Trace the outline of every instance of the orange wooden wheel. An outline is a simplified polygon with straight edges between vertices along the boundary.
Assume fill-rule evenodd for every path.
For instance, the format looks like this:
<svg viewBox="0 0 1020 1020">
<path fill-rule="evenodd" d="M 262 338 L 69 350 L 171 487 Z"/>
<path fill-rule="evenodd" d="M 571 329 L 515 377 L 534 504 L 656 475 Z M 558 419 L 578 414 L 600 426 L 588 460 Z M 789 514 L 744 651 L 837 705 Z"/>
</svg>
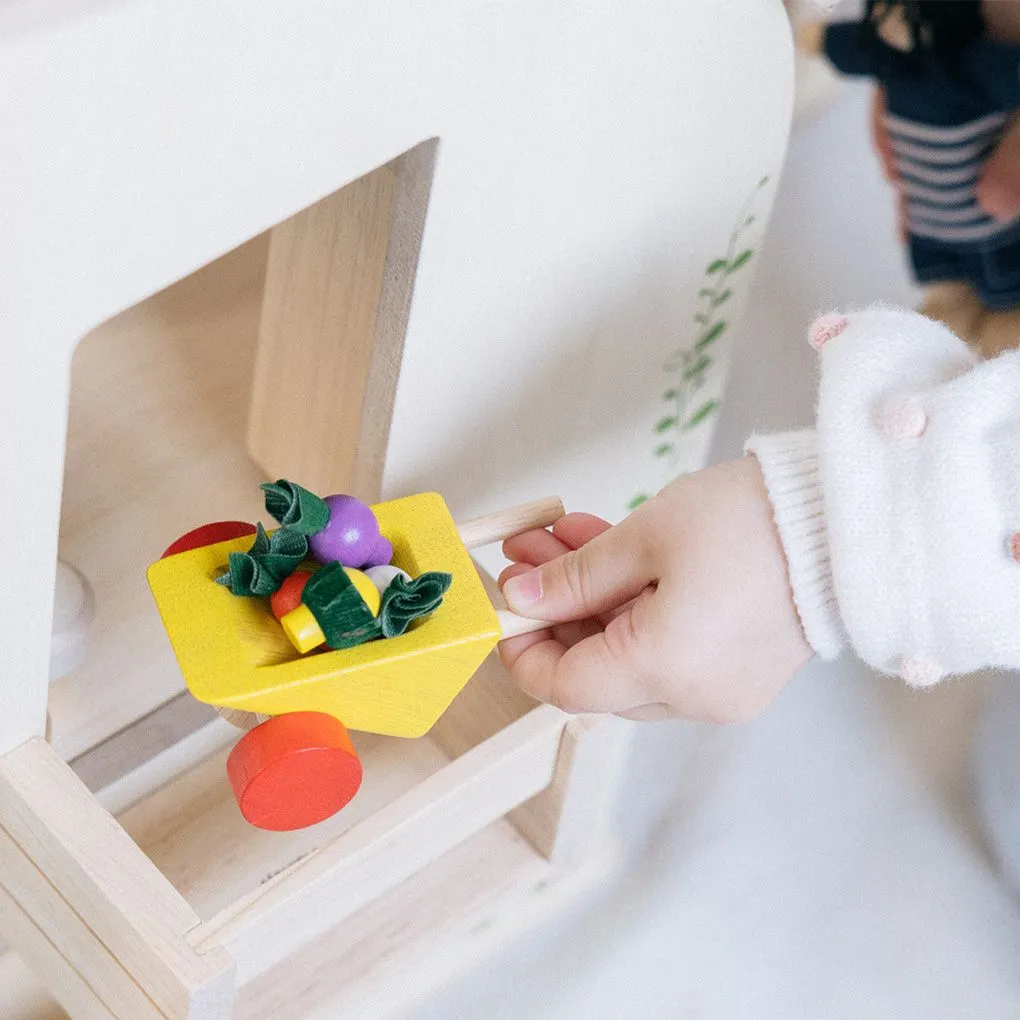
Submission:
<svg viewBox="0 0 1020 1020">
<path fill-rule="evenodd" d="M 275 831 L 287 831 L 311 826 L 335 814 L 353 798 L 362 783 L 362 765 L 345 727 L 333 716 L 316 712 L 298 712 L 273 717 L 250 731 L 235 745 L 227 760 L 227 773 L 242 815 L 255 827 Z"/>
<path fill-rule="evenodd" d="M 250 523 L 237 521 L 220 521 L 206 524 L 192 530 L 179 538 L 164 551 L 162 558 L 220 542 L 256 534 L 256 527 Z"/>
</svg>

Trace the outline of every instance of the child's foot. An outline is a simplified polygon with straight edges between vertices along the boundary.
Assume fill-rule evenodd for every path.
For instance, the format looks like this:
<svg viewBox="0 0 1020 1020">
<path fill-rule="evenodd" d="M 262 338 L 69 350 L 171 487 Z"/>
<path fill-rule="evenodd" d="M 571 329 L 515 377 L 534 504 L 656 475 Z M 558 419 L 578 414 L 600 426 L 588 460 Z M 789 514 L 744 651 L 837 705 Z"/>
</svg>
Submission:
<svg viewBox="0 0 1020 1020">
<path fill-rule="evenodd" d="M 985 358 L 993 358 L 1010 349 L 1020 348 L 1020 308 L 1003 311 L 990 311 L 985 313 L 981 321 L 976 341 L 974 345 Z"/>
</svg>

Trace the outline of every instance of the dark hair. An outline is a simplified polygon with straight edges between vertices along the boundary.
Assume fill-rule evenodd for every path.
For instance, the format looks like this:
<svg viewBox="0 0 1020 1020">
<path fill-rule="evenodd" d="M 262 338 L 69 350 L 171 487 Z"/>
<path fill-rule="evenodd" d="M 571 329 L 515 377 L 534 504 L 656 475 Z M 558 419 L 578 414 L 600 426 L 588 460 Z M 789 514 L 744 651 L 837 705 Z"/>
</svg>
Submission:
<svg viewBox="0 0 1020 1020">
<path fill-rule="evenodd" d="M 952 59 L 971 43 L 984 34 L 985 26 L 981 13 L 979 0 L 891 0 L 885 3 L 880 0 L 868 0 L 866 17 L 863 23 L 861 45 L 870 52 L 879 43 L 878 26 L 886 14 L 878 9 L 902 8 L 911 37 L 914 55 L 929 54 Z"/>
</svg>

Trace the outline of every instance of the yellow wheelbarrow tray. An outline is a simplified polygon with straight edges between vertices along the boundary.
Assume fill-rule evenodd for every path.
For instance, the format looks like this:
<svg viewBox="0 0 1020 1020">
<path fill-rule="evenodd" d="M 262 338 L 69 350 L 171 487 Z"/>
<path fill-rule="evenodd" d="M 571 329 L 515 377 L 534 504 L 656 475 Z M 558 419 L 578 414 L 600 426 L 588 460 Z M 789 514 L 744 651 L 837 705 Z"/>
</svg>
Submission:
<svg viewBox="0 0 1020 1020">
<path fill-rule="evenodd" d="M 374 505 L 381 532 L 393 543 L 393 563 L 415 577 L 427 571 L 449 572 L 454 578 L 441 606 L 430 617 L 417 621 L 401 636 L 373 641 L 348 649 L 298 656 L 264 599 L 236 596 L 214 580 L 227 569 L 230 552 L 246 551 L 253 540 L 248 536 L 190 550 L 157 561 L 147 571 L 148 582 L 190 692 L 197 699 L 211 705 L 274 716 L 294 712 L 324 712 L 339 719 L 352 730 L 415 738 L 428 732 L 501 638 L 501 623 L 443 498 L 428 492 Z"/>
</svg>

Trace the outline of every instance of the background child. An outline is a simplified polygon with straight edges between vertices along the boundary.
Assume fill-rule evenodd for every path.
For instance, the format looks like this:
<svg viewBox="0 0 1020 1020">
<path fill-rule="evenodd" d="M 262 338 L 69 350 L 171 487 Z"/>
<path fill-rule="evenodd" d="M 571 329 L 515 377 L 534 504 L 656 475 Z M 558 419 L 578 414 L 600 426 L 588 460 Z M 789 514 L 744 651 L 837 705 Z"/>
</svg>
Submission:
<svg viewBox="0 0 1020 1020">
<path fill-rule="evenodd" d="M 986 164 L 1008 126 L 1009 116 L 1020 104 L 1020 47 L 988 38 L 987 24 L 990 5 L 970 0 L 907 0 L 903 2 L 870 2 L 862 21 L 829 26 L 807 25 L 798 34 L 803 48 L 823 51 L 842 73 L 871 76 L 881 84 L 884 106 L 879 133 L 880 147 L 901 188 L 903 219 L 913 269 L 919 282 L 932 285 L 922 310 L 944 321 L 991 354 L 1009 345 L 1020 324 L 1014 313 L 1020 303 L 1020 224 L 1006 202 L 996 201 L 995 188 L 978 189 Z M 991 212 L 983 203 L 985 196 L 993 199 Z"/>
</svg>

